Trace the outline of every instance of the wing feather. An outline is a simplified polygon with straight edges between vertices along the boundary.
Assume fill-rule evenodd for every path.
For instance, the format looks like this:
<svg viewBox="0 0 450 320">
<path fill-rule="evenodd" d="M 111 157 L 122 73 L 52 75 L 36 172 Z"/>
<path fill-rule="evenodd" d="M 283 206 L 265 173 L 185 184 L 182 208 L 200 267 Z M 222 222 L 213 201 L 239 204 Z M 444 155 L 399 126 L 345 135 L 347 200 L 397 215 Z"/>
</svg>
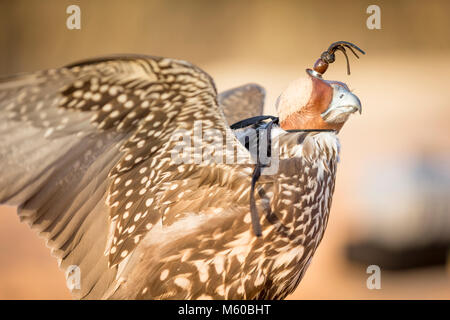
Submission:
<svg viewBox="0 0 450 320">
<path fill-rule="evenodd" d="M 222 107 L 227 121 L 230 125 L 244 119 L 258 116 L 263 114 L 265 96 L 265 92 L 264 88 L 256 84 L 246 84 L 220 93 L 218 97 L 219 103 Z"/>
<path fill-rule="evenodd" d="M 140 56 L 119 56 L 85 61 L 61 68 L 0 79 L 0 203 L 17 205 L 19 217 L 44 237 L 63 270 L 75 265 L 81 269 L 81 288 L 72 290 L 74 295 L 81 298 L 101 298 L 117 286 L 118 265 L 130 255 L 144 236 L 162 217 L 172 197 L 164 203 L 160 201 L 173 186 L 174 176 L 180 172 L 172 164 L 171 152 L 178 142 L 171 139 L 176 130 L 183 129 L 186 134 L 194 136 L 195 125 L 200 121 L 203 125 L 200 133 L 212 128 L 224 136 L 233 136 L 218 105 L 214 83 L 208 75 L 198 68 L 186 62 L 163 58 Z M 196 164 L 186 178 L 201 168 Z M 234 138 L 232 147 L 243 148 Z M 205 164 L 205 171 L 212 169 Z"/>
</svg>

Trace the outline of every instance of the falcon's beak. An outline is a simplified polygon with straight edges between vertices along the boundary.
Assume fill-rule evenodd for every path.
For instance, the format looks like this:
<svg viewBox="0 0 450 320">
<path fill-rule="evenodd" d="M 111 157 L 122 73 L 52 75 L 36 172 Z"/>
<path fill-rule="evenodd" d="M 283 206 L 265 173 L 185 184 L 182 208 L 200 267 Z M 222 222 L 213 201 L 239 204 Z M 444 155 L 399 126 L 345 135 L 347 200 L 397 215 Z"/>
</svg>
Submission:
<svg viewBox="0 0 450 320">
<path fill-rule="evenodd" d="M 346 85 L 341 83 L 335 82 L 330 83 L 333 89 L 333 95 L 332 100 L 328 108 L 321 115 L 324 121 L 328 123 L 338 123 L 345 122 L 351 114 L 357 111 L 361 114 L 362 108 L 361 103 L 358 97 L 351 92 L 349 90 Z"/>
</svg>

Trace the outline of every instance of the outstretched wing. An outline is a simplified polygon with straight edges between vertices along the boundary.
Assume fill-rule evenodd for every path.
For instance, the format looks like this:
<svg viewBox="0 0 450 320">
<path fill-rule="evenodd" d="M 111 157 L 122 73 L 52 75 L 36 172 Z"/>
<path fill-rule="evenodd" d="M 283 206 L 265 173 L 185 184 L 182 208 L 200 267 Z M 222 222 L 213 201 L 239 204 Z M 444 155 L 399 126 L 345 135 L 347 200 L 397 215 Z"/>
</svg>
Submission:
<svg viewBox="0 0 450 320">
<path fill-rule="evenodd" d="M 119 56 L 85 61 L 57 69 L 0 79 L 0 203 L 18 205 L 18 216 L 44 237 L 63 270 L 78 268 L 81 272 L 81 285 L 75 284 L 72 291 L 76 297 L 93 298 L 102 297 L 107 290 L 117 286 L 119 272 L 144 235 L 163 217 L 168 202 L 160 199 L 176 188 L 170 181 L 176 181 L 195 173 L 198 158 L 194 155 L 193 163 L 174 164 L 172 150 L 180 144 L 173 137 L 182 129 L 183 134 L 192 137 L 195 146 L 197 135 L 213 129 L 218 145 L 225 145 L 225 136 L 234 137 L 219 108 L 213 81 L 205 72 L 186 62 L 163 58 L 143 56 Z M 232 137 L 231 146 L 240 149 L 245 155 L 245 149 Z M 203 144 L 197 151 L 201 154 L 206 150 Z"/>
<path fill-rule="evenodd" d="M 256 84 L 248 84 L 228 90 L 219 94 L 219 103 L 223 110 L 228 124 L 230 125 L 244 119 L 256 116 L 262 115 L 264 106 L 265 92 L 264 88 Z"/>
</svg>

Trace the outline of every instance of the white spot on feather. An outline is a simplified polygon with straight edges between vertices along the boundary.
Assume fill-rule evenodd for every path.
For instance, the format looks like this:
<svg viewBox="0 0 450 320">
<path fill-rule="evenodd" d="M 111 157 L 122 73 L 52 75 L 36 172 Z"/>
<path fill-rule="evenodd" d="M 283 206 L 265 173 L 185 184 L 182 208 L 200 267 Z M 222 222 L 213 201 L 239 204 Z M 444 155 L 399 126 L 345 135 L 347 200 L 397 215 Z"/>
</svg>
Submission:
<svg viewBox="0 0 450 320">
<path fill-rule="evenodd" d="M 175 284 L 183 289 L 188 289 L 191 284 L 191 281 L 185 277 L 176 277 L 174 281 Z"/>
</svg>

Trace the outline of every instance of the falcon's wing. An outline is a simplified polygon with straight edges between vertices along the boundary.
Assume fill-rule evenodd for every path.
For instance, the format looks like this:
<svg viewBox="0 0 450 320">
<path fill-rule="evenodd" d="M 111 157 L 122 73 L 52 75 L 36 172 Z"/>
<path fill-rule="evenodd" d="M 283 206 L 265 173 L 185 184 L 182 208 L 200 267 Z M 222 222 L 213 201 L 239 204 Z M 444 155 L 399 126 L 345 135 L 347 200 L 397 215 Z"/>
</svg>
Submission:
<svg viewBox="0 0 450 320">
<path fill-rule="evenodd" d="M 226 118 L 229 125 L 244 119 L 256 116 L 262 115 L 264 106 L 265 92 L 264 88 L 256 84 L 248 84 L 225 91 L 219 94 L 219 103 L 222 107 Z"/>
<path fill-rule="evenodd" d="M 192 170 L 197 164 L 174 165 L 170 153 L 179 143 L 173 139 L 176 130 L 183 129 L 185 134 L 195 137 L 196 125 L 200 125 L 200 134 L 212 129 L 220 146 L 224 145 L 225 136 L 232 137 L 230 145 L 245 153 L 245 148 L 234 138 L 217 104 L 216 91 L 212 79 L 200 69 L 186 62 L 156 57 L 138 56 L 119 56 L 92 60 L 57 69 L 0 79 L 0 203 L 18 205 L 18 215 L 47 240 L 48 245 L 59 261 L 62 269 L 66 270 L 73 264 L 81 270 L 81 285 L 72 291 L 77 297 L 94 298 L 102 297 L 108 289 L 117 285 L 118 271 L 145 234 L 162 218 L 164 206 L 159 195 L 168 195 L 166 188 L 175 186 L 167 181 L 175 181 L 180 177 L 190 177 L 183 169 L 202 176 L 202 170 Z"/>
</svg>

